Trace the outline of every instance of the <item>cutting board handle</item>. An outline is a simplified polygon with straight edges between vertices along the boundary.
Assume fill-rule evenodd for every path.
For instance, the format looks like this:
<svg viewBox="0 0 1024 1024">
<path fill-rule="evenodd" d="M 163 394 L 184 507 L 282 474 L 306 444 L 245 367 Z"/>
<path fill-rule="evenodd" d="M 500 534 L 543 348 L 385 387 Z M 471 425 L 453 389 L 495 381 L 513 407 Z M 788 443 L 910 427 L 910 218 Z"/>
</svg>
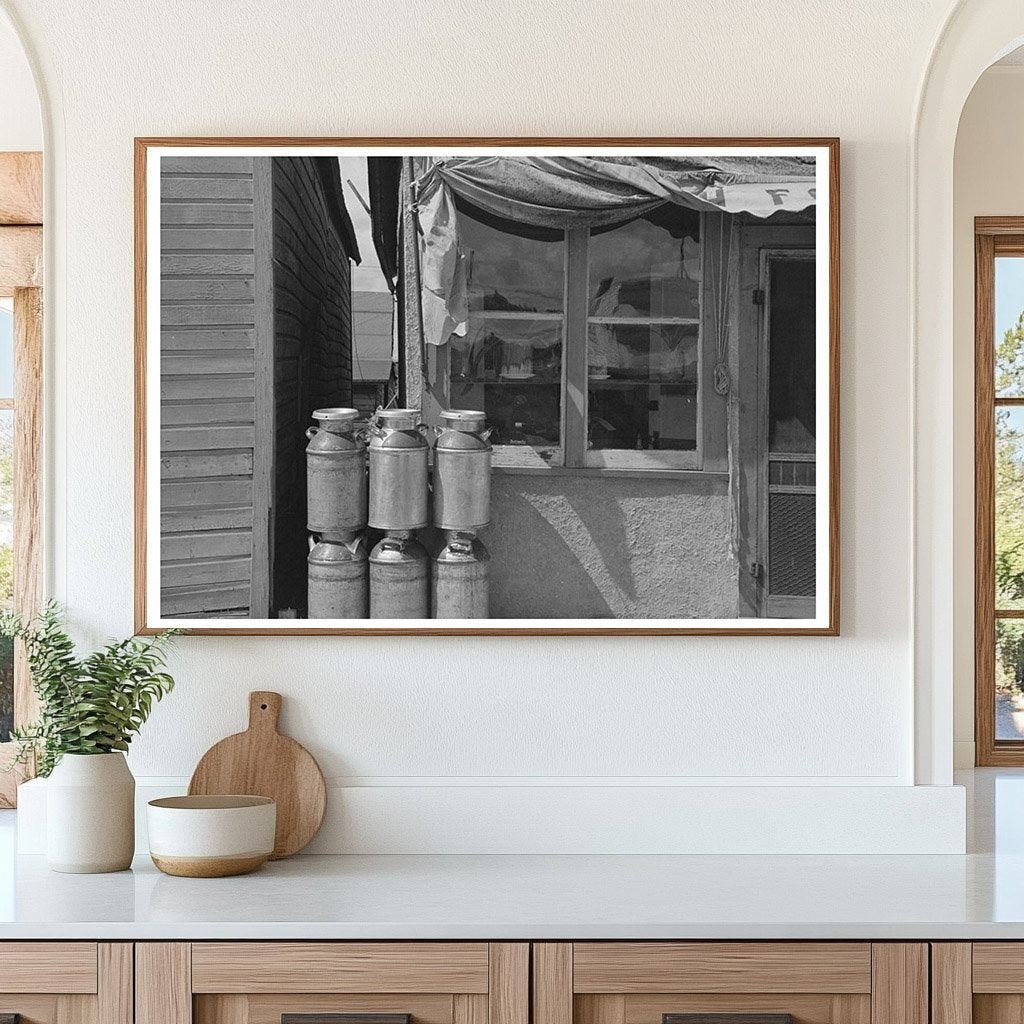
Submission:
<svg viewBox="0 0 1024 1024">
<path fill-rule="evenodd" d="M 277 732 L 280 712 L 282 705 L 282 694 L 270 691 L 251 691 L 250 695 L 249 710 L 249 724 L 248 728 L 250 732 Z"/>
</svg>

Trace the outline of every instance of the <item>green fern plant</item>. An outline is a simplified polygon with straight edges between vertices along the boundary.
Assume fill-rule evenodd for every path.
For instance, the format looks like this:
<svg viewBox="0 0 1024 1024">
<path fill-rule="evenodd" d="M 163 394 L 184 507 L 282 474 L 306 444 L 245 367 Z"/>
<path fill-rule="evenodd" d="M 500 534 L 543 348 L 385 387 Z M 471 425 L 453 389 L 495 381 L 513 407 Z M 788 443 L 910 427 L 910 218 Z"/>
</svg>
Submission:
<svg viewBox="0 0 1024 1024">
<path fill-rule="evenodd" d="M 65 628 L 59 606 L 51 601 L 35 619 L 25 622 L 13 611 L 0 612 L 0 635 L 23 641 L 35 691 L 39 698 L 41 711 L 37 722 L 11 732 L 17 753 L 10 767 L 27 761 L 35 752 L 38 775 L 49 776 L 64 754 L 98 754 L 127 750 L 133 736 L 148 718 L 154 705 L 173 689 L 174 681 L 163 669 L 171 640 L 182 630 L 170 630 L 150 638 L 134 637 L 111 643 L 81 659 L 76 655 L 74 645 Z"/>
</svg>

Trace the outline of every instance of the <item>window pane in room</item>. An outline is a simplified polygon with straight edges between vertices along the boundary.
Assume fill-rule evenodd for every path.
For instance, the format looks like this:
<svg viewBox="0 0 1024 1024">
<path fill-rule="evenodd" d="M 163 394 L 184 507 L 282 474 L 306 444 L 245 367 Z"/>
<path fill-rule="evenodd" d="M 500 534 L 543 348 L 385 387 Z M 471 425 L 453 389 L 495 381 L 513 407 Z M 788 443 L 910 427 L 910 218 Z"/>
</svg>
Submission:
<svg viewBox="0 0 1024 1024">
<path fill-rule="evenodd" d="M 698 328 L 695 324 L 649 323 L 590 323 L 588 330 L 588 435 L 588 446 L 593 449 L 634 449 L 697 450 L 697 432 Z"/>
<path fill-rule="evenodd" d="M 13 396 L 13 311 L 4 305 L 0 305 L 0 397 L 9 398 Z"/>
<path fill-rule="evenodd" d="M 1024 407 L 999 407 L 995 412 L 995 609 L 1024 609 Z"/>
<path fill-rule="evenodd" d="M 995 388 L 997 397 L 1024 397 L 1024 258 L 1011 256 L 995 258 L 995 307 L 994 312 L 995 334 Z"/>
<path fill-rule="evenodd" d="M 0 607 L 10 608 L 13 600 L 13 411 L 0 409 Z M 0 637 L 0 743 L 7 740 L 13 724 L 13 642 Z"/>
<path fill-rule="evenodd" d="M 996 619 L 995 700 L 996 740 L 1024 740 L 1024 624 L 1020 620 Z"/>
<path fill-rule="evenodd" d="M 688 318 L 696 320 L 699 316 L 699 293 L 701 276 L 700 217 L 697 212 L 667 203 L 644 216 L 610 229 L 592 228 L 589 246 L 589 313 L 592 320 L 605 317 Z"/>
</svg>

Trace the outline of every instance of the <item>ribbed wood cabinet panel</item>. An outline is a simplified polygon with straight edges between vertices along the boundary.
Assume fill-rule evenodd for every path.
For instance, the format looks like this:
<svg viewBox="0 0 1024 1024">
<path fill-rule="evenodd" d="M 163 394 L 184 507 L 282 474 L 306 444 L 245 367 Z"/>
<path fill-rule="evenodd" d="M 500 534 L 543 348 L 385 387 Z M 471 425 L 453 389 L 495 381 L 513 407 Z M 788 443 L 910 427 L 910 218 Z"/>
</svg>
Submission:
<svg viewBox="0 0 1024 1024">
<path fill-rule="evenodd" d="M 924 943 L 651 942 L 598 942 L 590 943 L 537 943 L 533 950 L 533 1024 L 661 1024 L 667 1014 L 713 1015 L 700 1024 L 736 1024 L 728 1015 L 743 1015 L 744 1024 L 758 1024 L 756 1019 L 789 1015 L 795 1024 L 929 1024 L 929 949 Z"/>
<path fill-rule="evenodd" d="M 53 942 L 0 943 L 0 1017 L 17 1014 L 23 1024 L 132 1024 L 132 944 L 126 943 Z"/>
<path fill-rule="evenodd" d="M 1024 942 L 933 943 L 932 950 L 933 976 L 933 1024 L 1024 1024 Z"/>
<path fill-rule="evenodd" d="M 409 1014 L 412 1024 L 529 1024 L 529 944 L 523 943 L 443 942 L 316 943 L 306 942 L 139 943 L 136 954 L 138 998 L 135 1024 L 280 1024 L 284 1014 Z"/>
</svg>

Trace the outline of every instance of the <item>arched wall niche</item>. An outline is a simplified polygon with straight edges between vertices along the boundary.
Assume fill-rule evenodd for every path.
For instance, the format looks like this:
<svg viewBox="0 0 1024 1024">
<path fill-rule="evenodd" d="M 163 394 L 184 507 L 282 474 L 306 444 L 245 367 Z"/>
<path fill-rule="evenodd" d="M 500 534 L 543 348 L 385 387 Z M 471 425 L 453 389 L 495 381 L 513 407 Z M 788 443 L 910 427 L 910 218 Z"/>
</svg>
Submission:
<svg viewBox="0 0 1024 1024">
<path fill-rule="evenodd" d="M 973 579 L 958 578 L 954 571 L 953 374 L 954 352 L 954 152 L 960 116 L 976 81 L 992 63 L 1024 42 L 1024 8 L 1018 0 L 962 0 L 953 9 L 939 35 L 922 80 L 911 136 L 910 172 L 911 194 L 910 227 L 912 261 L 910 308 L 914 394 L 914 554 L 915 782 L 928 785 L 949 785 L 953 772 L 954 598 L 957 588 L 973 588 Z"/>
</svg>

